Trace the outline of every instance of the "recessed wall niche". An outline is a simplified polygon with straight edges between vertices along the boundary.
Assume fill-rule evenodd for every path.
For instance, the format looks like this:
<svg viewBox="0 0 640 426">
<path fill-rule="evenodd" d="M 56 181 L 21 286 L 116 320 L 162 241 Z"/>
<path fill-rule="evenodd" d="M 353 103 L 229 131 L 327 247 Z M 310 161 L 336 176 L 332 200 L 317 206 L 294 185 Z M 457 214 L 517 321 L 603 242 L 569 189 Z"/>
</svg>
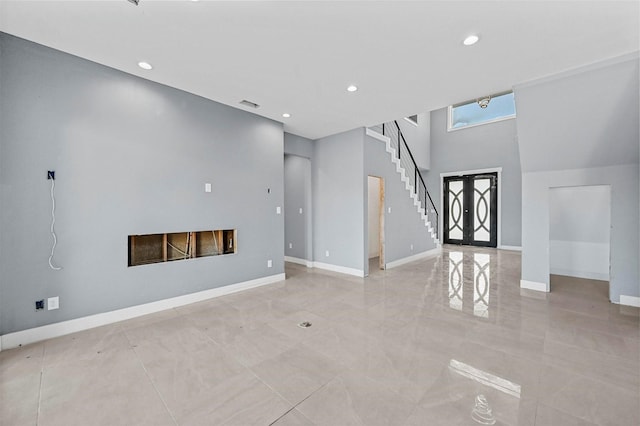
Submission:
<svg viewBox="0 0 640 426">
<path fill-rule="evenodd" d="M 135 266 L 203 257 L 233 254 L 237 252 L 237 243 L 236 239 L 237 229 L 219 230 L 137 235 L 128 235 L 128 266 Z"/>
</svg>

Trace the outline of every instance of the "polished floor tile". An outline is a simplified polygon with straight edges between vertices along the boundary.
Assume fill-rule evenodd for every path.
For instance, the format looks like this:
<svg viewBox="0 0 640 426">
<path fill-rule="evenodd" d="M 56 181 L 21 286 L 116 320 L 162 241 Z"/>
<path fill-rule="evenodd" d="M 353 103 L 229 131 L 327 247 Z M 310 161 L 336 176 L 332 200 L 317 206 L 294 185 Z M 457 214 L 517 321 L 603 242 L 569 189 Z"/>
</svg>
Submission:
<svg viewBox="0 0 640 426">
<path fill-rule="evenodd" d="M 368 425 L 640 425 L 640 309 L 609 303 L 607 282 L 551 275 L 551 293 L 542 293 L 520 289 L 520 253 L 491 249 L 445 246 L 442 255 L 381 272 L 373 259 L 369 277 L 359 278 L 287 263 L 285 281 L 10 350 L 0 352 L 0 424 L 9 426 L 32 425 L 317 425 L 321 426 Z M 312 327 L 299 327 L 301 322 L 310 322 Z"/>
</svg>

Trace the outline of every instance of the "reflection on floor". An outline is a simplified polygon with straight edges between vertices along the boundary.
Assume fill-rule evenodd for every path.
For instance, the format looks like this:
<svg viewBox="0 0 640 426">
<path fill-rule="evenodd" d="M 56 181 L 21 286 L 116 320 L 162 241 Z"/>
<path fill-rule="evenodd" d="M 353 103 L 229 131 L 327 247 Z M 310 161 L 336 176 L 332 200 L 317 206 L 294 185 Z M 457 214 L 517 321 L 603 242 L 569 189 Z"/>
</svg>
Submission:
<svg viewBox="0 0 640 426">
<path fill-rule="evenodd" d="M 610 304 L 601 283 L 552 276 L 552 293 L 544 294 L 519 289 L 520 253 L 490 249 L 445 247 L 441 256 L 358 278 L 286 264 L 287 280 L 280 283 L 0 353 L 0 425 L 123 425 L 127 424 L 286 425 L 639 425 L 640 419 L 639 309 Z M 297 326 L 306 320 L 312 324 L 307 329 Z"/>
</svg>

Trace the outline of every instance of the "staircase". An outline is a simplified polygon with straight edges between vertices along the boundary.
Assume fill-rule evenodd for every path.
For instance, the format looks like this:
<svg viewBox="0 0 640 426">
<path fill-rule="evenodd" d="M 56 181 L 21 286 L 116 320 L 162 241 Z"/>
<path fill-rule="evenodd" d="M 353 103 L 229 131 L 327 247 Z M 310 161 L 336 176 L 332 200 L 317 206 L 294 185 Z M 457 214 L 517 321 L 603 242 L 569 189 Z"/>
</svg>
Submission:
<svg viewBox="0 0 640 426">
<path fill-rule="evenodd" d="M 434 203 L 427 189 L 423 178 L 397 121 L 394 121 L 367 128 L 367 134 L 385 143 L 386 145 L 386 151 L 390 154 L 391 160 L 395 165 L 397 171 L 422 219 L 436 245 L 439 246 L 440 242 L 438 232 L 438 213 Z"/>
</svg>

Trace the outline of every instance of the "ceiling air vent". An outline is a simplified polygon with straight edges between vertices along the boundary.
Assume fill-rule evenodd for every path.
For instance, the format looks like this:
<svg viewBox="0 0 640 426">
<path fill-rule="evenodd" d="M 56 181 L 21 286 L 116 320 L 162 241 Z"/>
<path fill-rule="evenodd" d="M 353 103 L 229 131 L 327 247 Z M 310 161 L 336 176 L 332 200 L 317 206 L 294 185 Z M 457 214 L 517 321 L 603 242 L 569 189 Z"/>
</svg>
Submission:
<svg viewBox="0 0 640 426">
<path fill-rule="evenodd" d="M 139 4 L 139 0 L 127 0 L 131 3 L 137 6 Z"/>
<path fill-rule="evenodd" d="M 259 105 L 255 103 L 251 102 L 247 100 L 242 100 L 240 103 L 241 105 L 252 108 L 256 109 L 259 108 Z"/>
</svg>

